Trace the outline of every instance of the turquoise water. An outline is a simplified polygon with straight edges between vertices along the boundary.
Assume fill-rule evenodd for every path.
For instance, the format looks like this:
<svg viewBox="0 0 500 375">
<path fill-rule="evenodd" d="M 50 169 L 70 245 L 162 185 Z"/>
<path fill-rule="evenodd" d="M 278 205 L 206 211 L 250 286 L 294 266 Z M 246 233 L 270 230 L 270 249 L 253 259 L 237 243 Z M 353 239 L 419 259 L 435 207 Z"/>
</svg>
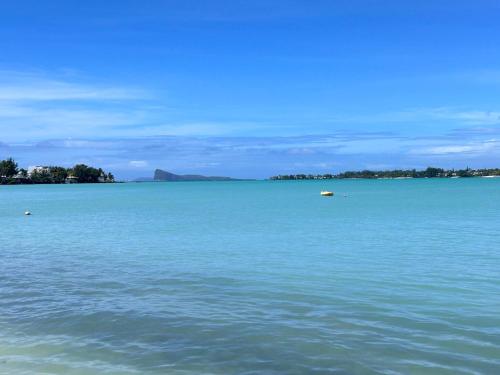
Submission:
<svg viewBox="0 0 500 375">
<path fill-rule="evenodd" d="M 500 374 L 500 179 L 472 179 L 420 180 L 166 183 L 0 187 L 0 374 L 451 374 Z M 319 196 L 322 188 L 338 192 L 332 199 Z M 30 217 L 22 215 L 27 208 L 34 214 Z"/>
</svg>

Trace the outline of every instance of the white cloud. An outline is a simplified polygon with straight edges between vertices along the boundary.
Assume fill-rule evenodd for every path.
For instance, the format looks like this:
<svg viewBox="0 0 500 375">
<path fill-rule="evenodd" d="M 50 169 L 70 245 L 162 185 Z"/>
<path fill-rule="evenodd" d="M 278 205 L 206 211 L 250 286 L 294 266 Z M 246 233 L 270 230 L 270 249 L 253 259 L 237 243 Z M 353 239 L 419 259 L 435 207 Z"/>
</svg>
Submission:
<svg viewBox="0 0 500 375">
<path fill-rule="evenodd" d="M 208 122 L 193 122 L 188 123 L 166 124 L 152 126 L 147 130 L 156 135 L 188 136 L 214 136 L 232 134 L 236 129 L 239 131 L 244 131 L 255 130 L 259 128 L 256 124 L 245 122 L 232 122 L 228 123 Z"/>
<path fill-rule="evenodd" d="M 143 107 L 143 102 L 147 101 L 149 96 L 145 91 L 132 88 L 107 86 L 96 84 L 83 84 L 79 82 L 48 78 L 42 74 L 0 71 L 0 132 L 3 140 L 17 141 L 35 139 L 43 139 L 72 137 L 105 136 L 121 127 L 137 125 L 151 120 L 148 109 Z"/>
<path fill-rule="evenodd" d="M 39 74 L 7 71 L 0 71 L 0 101 L 16 102 L 21 101 L 58 101 L 81 100 L 125 100 L 144 99 L 149 96 L 145 91 L 134 88 L 116 87 L 101 85 L 92 85 L 75 82 L 70 82 L 58 79 L 52 79 Z"/>
<path fill-rule="evenodd" d="M 476 110 L 470 111 L 463 111 L 455 110 L 444 108 L 429 110 L 428 114 L 431 118 L 449 120 L 454 120 L 465 124 L 472 125 L 491 125 L 500 124 L 500 111 L 480 111 Z"/>
<path fill-rule="evenodd" d="M 491 84 L 496 85 L 500 83 L 500 70 L 486 69 L 481 70 L 471 71 L 456 75 L 451 77 L 451 78 L 456 80 L 457 78 L 466 82 L 476 83 L 481 84 Z"/>
<path fill-rule="evenodd" d="M 471 142 L 464 144 L 448 144 L 430 147 L 425 147 L 418 149 L 411 150 L 409 153 L 419 155 L 439 155 L 462 154 L 484 154 L 500 147 L 500 141 L 495 139 L 490 140 Z"/>
<path fill-rule="evenodd" d="M 325 135 L 294 137 L 197 137 L 179 136 L 91 139 L 66 139 L 18 144 L 7 142 L 0 144 L 0 150 L 4 155 L 13 157 L 23 166 L 60 164 L 68 166 L 78 163 L 99 166 L 121 177 L 150 176 L 155 168 L 163 168 L 178 173 L 229 175 L 237 177 L 264 177 L 281 173 L 322 173 L 352 169 L 423 168 L 429 165 L 454 168 L 465 167 L 496 167 L 500 161 L 500 138 L 475 134 L 473 139 L 463 139 L 460 143 L 455 135 L 420 138 L 376 134 L 378 133 L 341 133 Z"/>
<path fill-rule="evenodd" d="M 129 166 L 136 168 L 143 168 L 148 166 L 149 165 L 147 161 L 143 160 L 133 160 L 129 162 Z"/>
<path fill-rule="evenodd" d="M 94 87 L 75 85 L 59 82 L 52 82 L 36 82 L 35 84 L 18 86 L 4 85 L 0 85 L 0 100 L 13 101 L 49 101 L 72 100 L 128 100 L 140 98 L 139 92 L 118 88 Z"/>
<path fill-rule="evenodd" d="M 382 154 L 431 155 L 484 154 L 498 148 L 498 140 L 485 140 L 486 135 L 468 135 L 465 141 L 453 143 L 451 138 L 435 136 L 430 140 L 385 134 L 356 132 L 331 135 L 319 135 L 310 139 L 306 137 L 268 137 L 254 138 L 250 141 L 230 139 L 233 134 L 265 135 L 272 128 L 287 132 L 286 124 L 237 121 L 226 122 L 208 121 L 169 121 L 169 115 L 165 107 L 148 92 L 132 88 L 75 82 L 71 80 L 47 78 L 44 74 L 10 72 L 0 71 L 0 141 L 12 144 L 30 140 L 66 139 L 58 147 L 100 150 L 120 149 L 124 144 L 97 143 L 91 139 L 116 139 L 121 138 L 175 136 L 181 138 L 212 137 L 211 141 L 203 142 L 202 148 L 207 152 L 288 154 L 290 158 L 312 158 L 335 154 L 350 157 Z M 358 124 L 387 123 L 402 124 L 448 123 L 470 129 L 479 126 L 493 130 L 500 122 L 500 110 L 490 111 L 435 107 L 354 116 L 346 115 L 333 118 L 334 123 Z M 122 162 L 132 168 L 145 168 L 147 161 L 140 155 L 126 157 Z M 303 125 L 294 129 L 303 132 Z M 138 158 L 129 162 L 127 158 Z M 497 135 L 487 135 L 490 139 Z"/>
<path fill-rule="evenodd" d="M 332 121 L 339 122 L 364 124 L 377 123 L 415 123 L 438 122 L 452 122 L 456 124 L 469 125 L 493 125 L 500 124 L 500 111 L 496 110 L 487 111 L 483 110 L 465 110 L 447 107 L 438 107 L 434 108 L 425 108 L 409 109 L 398 111 L 359 115 L 346 115 L 335 117 Z"/>
<path fill-rule="evenodd" d="M 16 142 L 28 140 L 39 140 L 69 138 L 115 137 L 161 136 L 165 135 L 182 136 L 209 136 L 226 135 L 244 131 L 249 132 L 259 128 L 255 123 L 237 121 L 227 122 L 205 121 L 181 121 L 172 119 L 168 108 L 157 98 L 152 93 L 134 88 L 83 83 L 61 79 L 53 79 L 39 73 L 28 73 L 5 71 L 0 71 L 0 134 L 3 141 Z"/>
</svg>

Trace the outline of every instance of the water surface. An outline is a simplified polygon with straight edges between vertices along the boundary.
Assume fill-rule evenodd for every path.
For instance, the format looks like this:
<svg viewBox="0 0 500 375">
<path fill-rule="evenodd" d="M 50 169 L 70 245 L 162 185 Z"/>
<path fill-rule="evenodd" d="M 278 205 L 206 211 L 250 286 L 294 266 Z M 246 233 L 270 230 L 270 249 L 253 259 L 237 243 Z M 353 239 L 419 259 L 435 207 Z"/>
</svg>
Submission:
<svg viewBox="0 0 500 375">
<path fill-rule="evenodd" d="M 11 374 L 461 374 L 500 374 L 500 179 L 467 179 L 303 181 L 297 182 L 224 182 L 25 186 L 0 186 L 0 373 Z M 333 199 L 319 196 L 323 188 L 337 192 Z M 28 209 L 34 214 L 29 217 L 22 215 Z"/>
</svg>

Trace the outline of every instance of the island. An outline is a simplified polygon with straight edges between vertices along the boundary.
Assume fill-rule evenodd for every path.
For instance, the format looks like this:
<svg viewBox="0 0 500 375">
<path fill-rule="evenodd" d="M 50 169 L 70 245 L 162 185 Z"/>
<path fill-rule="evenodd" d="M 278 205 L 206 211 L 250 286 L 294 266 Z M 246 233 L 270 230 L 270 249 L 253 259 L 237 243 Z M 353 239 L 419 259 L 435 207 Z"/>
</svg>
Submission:
<svg viewBox="0 0 500 375">
<path fill-rule="evenodd" d="M 32 184 L 48 184 L 93 183 L 111 183 L 115 181 L 113 174 L 107 173 L 100 168 L 95 168 L 82 164 L 78 164 L 70 168 L 66 168 L 58 166 L 33 166 L 26 169 L 22 168 L 18 168 L 18 164 L 11 158 L 0 161 L 0 185 L 7 185 Z"/>
<path fill-rule="evenodd" d="M 238 180 L 228 177 L 213 176 L 191 175 L 179 175 L 166 171 L 160 169 L 156 169 L 154 173 L 153 181 L 167 181 L 171 182 L 180 181 L 236 181 Z"/>
<path fill-rule="evenodd" d="M 429 167 L 424 170 L 418 170 L 414 169 L 408 170 L 389 170 L 373 171 L 369 170 L 357 171 L 348 171 L 335 174 L 303 174 L 279 175 L 270 177 L 270 180 L 313 180 L 336 179 L 395 179 L 418 178 L 447 178 L 470 177 L 500 177 L 500 168 L 488 169 L 471 169 L 469 168 L 456 170 L 454 169 L 448 170 L 440 168 Z"/>
</svg>

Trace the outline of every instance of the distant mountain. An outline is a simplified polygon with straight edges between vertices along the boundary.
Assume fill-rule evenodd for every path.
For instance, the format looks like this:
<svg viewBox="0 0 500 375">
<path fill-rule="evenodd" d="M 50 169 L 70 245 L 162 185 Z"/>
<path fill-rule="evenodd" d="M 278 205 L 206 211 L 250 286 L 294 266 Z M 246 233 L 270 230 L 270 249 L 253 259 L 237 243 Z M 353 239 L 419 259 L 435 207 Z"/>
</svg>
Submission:
<svg viewBox="0 0 500 375">
<path fill-rule="evenodd" d="M 179 181 L 233 181 L 237 180 L 227 177 L 210 176 L 194 175 L 178 175 L 159 169 L 155 169 L 153 181 L 168 181 L 172 182 Z"/>
</svg>

